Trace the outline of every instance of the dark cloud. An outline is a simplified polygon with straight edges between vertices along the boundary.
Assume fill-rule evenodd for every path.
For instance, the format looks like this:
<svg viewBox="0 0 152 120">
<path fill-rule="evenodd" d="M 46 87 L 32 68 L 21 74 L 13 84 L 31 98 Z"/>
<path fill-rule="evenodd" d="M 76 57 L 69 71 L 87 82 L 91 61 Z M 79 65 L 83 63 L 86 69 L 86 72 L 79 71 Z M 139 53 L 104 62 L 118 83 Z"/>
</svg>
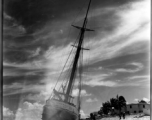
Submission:
<svg viewBox="0 0 152 120">
<path fill-rule="evenodd" d="M 3 102 L 3 106 L 4 106 L 8 108 L 10 108 L 10 110 L 15 111 L 13 110 L 17 110 L 20 102 L 21 94 L 17 94 L 15 95 L 5 96 L 3 97 L 4 101 Z"/>
<path fill-rule="evenodd" d="M 19 23 L 25 27 L 29 32 L 33 32 L 33 30 L 37 28 L 37 29 L 42 27 L 48 21 L 50 21 L 54 19 L 55 16 L 55 19 L 59 19 L 60 17 L 64 17 L 64 14 L 72 10 L 73 11 L 78 10 L 78 7 L 88 3 L 88 1 L 84 1 L 80 0 L 74 2 L 70 0 L 61 0 L 63 1 L 57 0 L 25 0 L 27 1 L 21 0 L 5 0 L 4 3 L 4 9 L 6 13 L 12 17 Z M 93 7 L 98 5 L 98 6 L 102 7 L 111 6 L 117 6 L 125 4 L 131 1 L 129 0 L 103 0 L 105 1 L 95 0 L 97 1 L 92 1 Z"/>
<path fill-rule="evenodd" d="M 110 59 L 103 60 L 96 63 L 92 65 L 86 67 L 92 68 L 96 68 L 101 66 L 101 67 L 109 69 L 115 69 L 121 67 L 126 65 L 124 64 L 133 63 L 131 62 L 136 62 L 147 61 L 148 57 L 149 56 L 147 52 L 142 52 L 144 53 L 130 54 L 122 56 L 120 56 Z"/>
<path fill-rule="evenodd" d="M 44 75 L 39 75 L 39 73 L 36 73 L 36 75 L 28 75 L 22 76 L 24 75 L 20 76 L 5 76 L 3 77 L 4 83 L 4 85 L 11 85 L 13 83 L 19 83 L 29 85 L 42 84 L 42 83 L 43 82 L 44 83 L 42 80 L 43 77 L 44 79 Z M 40 81 L 42 81 L 42 82 L 40 84 Z"/>
<path fill-rule="evenodd" d="M 6 42 L 7 40 L 7 42 L 11 41 L 17 46 L 15 47 L 20 46 L 18 47 L 23 46 L 24 46 L 28 45 L 32 43 L 34 39 L 35 38 L 31 35 L 26 34 L 18 36 L 13 36 L 5 34 L 4 38 Z M 13 37 L 14 37 L 14 38 L 13 39 Z M 10 38 L 11 38 L 11 39 L 10 40 Z M 13 46 L 13 45 L 12 44 L 12 46 Z M 10 45 L 10 47 L 11 47 L 11 46 Z"/>
<path fill-rule="evenodd" d="M 4 82 L 3 80 L 4 85 L 10 85 L 14 83 L 20 83 L 24 84 L 23 83 L 27 85 L 29 85 L 34 84 L 32 85 L 38 84 L 42 84 L 43 82 L 44 81 L 40 82 L 45 76 L 46 69 L 25 69 L 16 67 L 4 66 L 4 73 L 7 73 L 6 76 L 3 77 Z"/>
<path fill-rule="evenodd" d="M 69 38 L 67 38 L 69 35 L 70 25 L 72 22 L 65 25 L 68 21 L 72 21 L 74 12 L 76 15 L 78 10 L 80 11 L 78 7 L 85 8 L 80 14 L 85 14 L 87 5 L 89 1 L 81 1 L 79 0 L 75 2 L 68 0 L 47 0 L 43 1 L 39 0 L 25 0 L 27 1 L 19 0 L 5 0 L 4 3 L 4 28 L 3 32 L 4 48 L 4 60 L 8 62 L 24 63 L 26 62 L 33 61 L 36 59 L 43 59 L 43 55 L 46 50 L 52 45 L 64 45 L 70 42 L 73 42 L 73 38 L 76 38 L 76 35 L 78 35 L 78 31 L 74 28 Z M 91 17 L 89 21 L 89 27 L 96 30 L 96 32 L 86 34 L 90 37 L 93 37 L 101 33 L 103 38 L 106 34 L 105 33 L 113 32 L 116 27 L 118 23 L 118 16 L 115 15 L 115 11 L 110 11 L 100 15 L 100 16 Z M 109 6 L 117 6 L 129 3 L 131 1 L 123 0 L 116 1 L 114 0 L 102 1 L 96 0 L 98 1 L 92 1 L 91 9 L 99 8 L 98 4 L 102 8 Z M 38 55 L 33 54 L 39 49 Z M 78 24 L 81 23 L 82 25 L 82 21 L 79 21 Z M 99 17 L 98 19 L 95 17 Z M 90 13 L 93 14 L 95 13 Z"/>
<path fill-rule="evenodd" d="M 96 63 L 89 66 L 84 67 L 84 70 L 85 74 L 98 75 L 106 74 L 109 76 L 102 79 L 101 77 L 102 81 L 116 81 L 117 83 L 117 80 L 121 81 L 125 81 L 130 79 L 131 77 L 138 76 L 148 76 L 149 74 L 149 66 L 150 60 L 149 62 L 148 56 L 149 56 L 147 52 L 143 52 L 143 53 L 132 54 L 116 57 L 111 59 L 107 59 Z M 120 69 L 127 70 L 120 72 L 116 70 Z M 87 69 L 90 68 L 89 70 Z"/>
<path fill-rule="evenodd" d="M 25 100 L 26 102 L 26 96 L 30 95 L 28 94 L 34 95 L 38 93 L 26 92 L 28 93 L 23 93 L 25 94 L 21 93 L 16 94 L 5 96 L 3 97 L 4 101 L 3 102 L 3 106 L 7 107 L 8 108 L 14 112 L 15 114 L 16 112 L 16 111 Z M 33 102 L 31 101 L 30 101 L 31 103 Z"/>
<path fill-rule="evenodd" d="M 4 60 L 7 60 L 5 58 L 9 59 L 10 60 L 12 61 L 10 62 L 17 62 L 15 63 L 26 62 L 28 59 L 27 55 L 28 57 L 29 54 L 27 52 L 23 51 L 24 52 L 20 51 L 15 51 L 17 52 L 12 51 L 8 51 L 4 53 L 5 55 L 3 56 L 5 56 Z"/>
<path fill-rule="evenodd" d="M 25 32 L 25 31 L 21 29 L 25 29 L 23 27 L 18 24 L 15 25 L 17 26 L 13 26 L 14 21 L 11 20 L 11 17 L 9 20 L 8 18 L 6 22 L 4 18 L 5 23 L 7 23 L 9 22 L 13 24 L 3 24 L 5 25 L 3 29 L 3 45 L 4 57 L 4 61 L 10 62 L 21 63 L 22 63 L 35 60 L 36 59 L 41 59 L 41 55 L 47 50 L 50 45 L 49 43 L 48 45 L 46 40 L 45 42 L 40 40 L 36 42 L 34 41 L 38 40 L 33 36 L 35 35 L 26 33 Z M 38 49 L 39 47 L 39 51 L 37 51 Z M 37 53 L 37 54 L 34 53 L 38 52 Z"/>
<path fill-rule="evenodd" d="M 48 48 L 53 45 L 64 45 L 72 41 L 78 31 L 74 29 L 70 38 L 66 39 L 69 33 L 67 31 L 70 27 L 74 18 L 74 13 L 78 12 L 80 7 L 83 9 L 81 15 L 85 13 L 88 0 L 79 0 L 75 1 L 67 0 L 4 0 L 4 12 L 6 13 L 4 16 L 3 34 L 4 52 L 4 61 L 11 63 L 24 63 L 43 59 L 43 55 Z M 114 70 L 121 67 L 135 69 L 135 66 L 125 66 L 126 63 L 135 62 L 140 62 L 144 65 L 144 69 L 133 75 L 145 75 L 147 72 L 148 62 L 146 62 L 147 54 L 143 53 L 126 55 L 127 53 L 120 57 L 116 57 L 111 59 L 104 60 L 88 66 L 84 68 L 84 72 L 87 72 L 86 68 L 91 68 L 90 73 L 103 74 L 110 73 L 110 70 Z M 46 70 L 38 70 L 36 69 L 32 70 L 7 66 L 9 67 L 4 66 L 4 72 L 9 73 L 11 72 L 18 75 L 8 75 L 4 76 L 4 85 L 10 86 L 14 83 L 22 84 L 23 87 L 35 85 L 43 85 L 43 80 Z M 97 14 L 90 11 L 90 16 L 88 27 L 96 31 L 93 33 L 85 33 L 94 38 L 97 34 L 103 37 L 109 33 L 113 32 L 117 26 L 119 22 L 119 18 L 115 13 L 116 11 L 105 12 L 97 16 L 92 17 L 91 15 Z M 35 95 L 36 91 L 28 93 L 29 91 L 22 93 L 22 87 L 18 88 L 10 89 L 5 89 L 4 94 L 7 94 L 4 98 L 4 105 L 12 110 L 17 110 L 22 99 L 24 95 Z M 84 86 L 88 93 L 90 93 L 102 100 L 105 101 L 110 97 L 119 93 L 123 89 L 102 86 L 98 87 L 94 87 L 90 88 L 90 86 Z M 91 9 L 102 8 L 110 7 L 115 6 L 115 7 L 130 3 L 138 0 L 92 0 Z M 118 74 L 118 73 L 112 76 L 111 80 L 123 79 L 127 77 L 131 76 L 131 73 Z M 82 25 L 82 20 L 74 23 L 76 25 Z M 98 68 L 99 66 L 103 67 L 104 71 L 102 69 L 97 71 L 93 68 Z M 13 92 L 17 94 L 9 95 Z M 106 97 L 103 98 L 102 96 L 108 96 Z M 126 51 L 125 49 L 122 51 Z M 109 93 L 109 95 L 106 94 Z"/>
</svg>

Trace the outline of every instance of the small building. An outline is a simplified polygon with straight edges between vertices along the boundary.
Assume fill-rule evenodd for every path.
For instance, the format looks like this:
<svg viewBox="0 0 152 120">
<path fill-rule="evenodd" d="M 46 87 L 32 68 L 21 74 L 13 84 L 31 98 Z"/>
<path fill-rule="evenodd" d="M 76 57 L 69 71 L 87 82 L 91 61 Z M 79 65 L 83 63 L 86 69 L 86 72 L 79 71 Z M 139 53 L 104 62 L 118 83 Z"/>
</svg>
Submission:
<svg viewBox="0 0 152 120">
<path fill-rule="evenodd" d="M 126 109 L 127 111 L 125 112 L 132 113 L 143 113 L 143 110 L 146 109 L 150 109 L 150 104 L 144 103 L 139 103 L 135 104 L 129 104 L 125 107 L 128 107 Z"/>
<path fill-rule="evenodd" d="M 150 104 L 146 103 L 134 103 L 130 104 L 127 104 L 125 108 L 124 106 L 121 111 L 126 113 L 131 114 L 142 113 L 146 110 L 150 110 Z M 116 113 L 119 113 L 117 112 L 119 111 L 115 110 Z"/>
</svg>

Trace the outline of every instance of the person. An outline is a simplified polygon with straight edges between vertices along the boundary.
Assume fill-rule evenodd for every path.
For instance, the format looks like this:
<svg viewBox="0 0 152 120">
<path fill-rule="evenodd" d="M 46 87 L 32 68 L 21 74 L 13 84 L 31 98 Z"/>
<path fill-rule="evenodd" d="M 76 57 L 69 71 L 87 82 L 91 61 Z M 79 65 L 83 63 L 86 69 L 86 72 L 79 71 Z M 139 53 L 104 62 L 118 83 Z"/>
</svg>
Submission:
<svg viewBox="0 0 152 120">
<path fill-rule="evenodd" d="M 96 120 L 95 113 L 93 116 L 93 120 Z"/>
<path fill-rule="evenodd" d="M 90 113 L 90 119 L 92 120 L 96 120 L 95 115 L 92 113 Z"/>
<path fill-rule="evenodd" d="M 123 112 L 123 119 L 125 119 L 125 112 Z"/>
<path fill-rule="evenodd" d="M 120 120 L 121 120 L 121 113 L 119 113 L 119 116 Z"/>
<path fill-rule="evenodd" d="M 90 112 L 90 119 L 92 120 L 93 116 L 92 112 L 91 114 Z"/>
</svg>

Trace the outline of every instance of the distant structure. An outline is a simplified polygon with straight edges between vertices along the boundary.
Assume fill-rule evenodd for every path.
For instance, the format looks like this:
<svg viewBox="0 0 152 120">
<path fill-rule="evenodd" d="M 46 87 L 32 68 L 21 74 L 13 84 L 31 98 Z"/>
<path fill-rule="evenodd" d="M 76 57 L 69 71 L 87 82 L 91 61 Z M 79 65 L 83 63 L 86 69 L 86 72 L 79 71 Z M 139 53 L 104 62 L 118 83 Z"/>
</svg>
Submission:
<svg viewBox="0 0 152 120">
<path fill-rule="evenodd" d="M 125 108 L 124 106 L 121 111 L 126 113 L 129 114 L 143 113 L 147 114 L 148 115 L 149 114 L 150 116 L 150 104 L 148 103 L 134 103 L 130 104 L 127 104 Z M 119 113 L 117 112 L 119 111 L 115 110 L 116 113 Z"/>
<path fill-rule="evenodd" d="M 147 102 L 143 103 L 135 103 L 127 104 L 126 107 L 122 107 L 121 110 L 121 112 L 129 115 L 134 114 L 142 113 L 146 115 L 150 115 L 150 103 L 145 103 Z M 103 107 L 102 106 L 98 112 L 92 112 L 92 115 L 93 113 L 96 117 L 97 118 L 101 118 L 108 115 L 108 116 L 111 115 L 116 115 L 117 114 L 118 115 L 120 113 L 118 109 L 117 111 L 113 106 L 107 115 L 104 114 L 102 110 Z M 89 120 L 89 118 L 87 119 Z"/>
<path fill-rule="evenodd" d="M 98 115 L 98 112 L 96 111 L 91 113 L 96 116 Z"/>
</svg>

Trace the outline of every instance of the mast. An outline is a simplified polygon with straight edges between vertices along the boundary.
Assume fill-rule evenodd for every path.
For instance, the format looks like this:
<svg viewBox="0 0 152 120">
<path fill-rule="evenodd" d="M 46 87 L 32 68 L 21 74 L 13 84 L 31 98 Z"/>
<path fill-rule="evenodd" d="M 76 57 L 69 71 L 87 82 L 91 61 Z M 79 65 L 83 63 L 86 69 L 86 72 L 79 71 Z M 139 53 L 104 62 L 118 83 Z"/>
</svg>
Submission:
<svg viewBox="0 0 152 120">
<path fill-rule="evenodd" d="M 75 76 L 76 70 L 77 65 L 80 54 L 80 52 L 82 48 L 83 47 L 81 47 L 83 42 L 84 36 L 85 31 L 93 31 L 91 30 L 86 28 L 87 22 L 87 18 L 91 2 L 91 0 L 89 2 L 89 4 L 87 10 L 86 15 L 84 19 L 83 26 L 82 27 L 74 26 L 75 27 L 79 29 L 80 29 L 80 35 L 78 44 L 77 49 L 74 60 L 71 73 L 69 82 L 68 87 L 66 93 L 66 97 L 65 101 L 68 102 L 68 97 L 69 99 L 70 92 L 72 88 L 72 84 Z"/>
</svg>

